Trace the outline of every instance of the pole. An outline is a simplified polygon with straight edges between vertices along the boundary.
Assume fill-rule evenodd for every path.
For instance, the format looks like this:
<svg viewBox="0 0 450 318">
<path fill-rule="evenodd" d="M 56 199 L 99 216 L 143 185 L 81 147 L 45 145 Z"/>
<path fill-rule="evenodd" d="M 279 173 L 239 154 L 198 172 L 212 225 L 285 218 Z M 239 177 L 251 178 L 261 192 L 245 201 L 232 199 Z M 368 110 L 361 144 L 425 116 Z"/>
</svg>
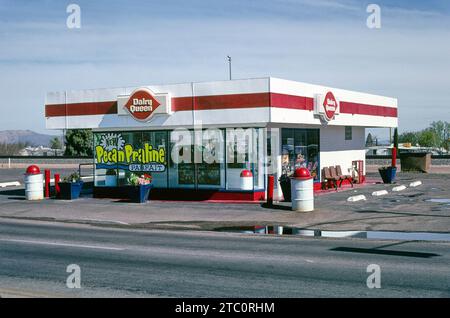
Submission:
<svg viewBox="0 0 450 318">
<path fill-rule="evenodd" d="M 267 205 L 269 206 L 273 206 L 273 202 L 274 184 L 274 176 L 272 175 L 268 175 L 267 195 Z"/>
<path fill-rule="evenodd" d="M 45 169 L 45 198 L 49 198 L 50 196 L 50 170 Z"/>
<path fill-rule="evenodd" d="M 60 180 L 60 174 L 56 174 L 54 175 L 55 185 L 55 196 L 58 197 L 60 192 L 59 182 Z"/>
<path fill-rule="evenodd" d="M 396 146 L 392 147 L 392 160 L 391 165 L 392 167 L 396 167 L 397 152 L 397 148 L 395 147 Z"/>
<path fill-rule="evenodd" d="M 229 65 L 229 80 L 233 79 L 232 78 L 231 64 L 232 60 L 230 56 L 227 56 Z"/>
</svg>

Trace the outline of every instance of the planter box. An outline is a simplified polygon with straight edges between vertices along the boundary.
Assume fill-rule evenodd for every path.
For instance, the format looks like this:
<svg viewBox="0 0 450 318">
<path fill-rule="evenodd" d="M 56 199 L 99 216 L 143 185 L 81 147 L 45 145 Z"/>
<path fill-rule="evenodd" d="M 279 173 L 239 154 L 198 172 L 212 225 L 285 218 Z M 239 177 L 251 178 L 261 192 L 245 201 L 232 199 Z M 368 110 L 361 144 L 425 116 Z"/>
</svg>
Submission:
<svg viewBox="0 0 450 318">
<path fill-rule="evenodd" d="M 384 183 L 390 184 L 390 183 L 394 182 L 396 175 L 396 167 L 383 167 L 378 169 L 381 177 Z"/>
<path fill-rule="evenodd" d="M 419 153 L 409 153 L 400 153 L 401 169 L 403 171 L 420 171 L 426 173 L 430 171 L 431 159 L 431 153 L 427 153 L 423 152 Z"/>
<path fill-rule="evenodd" d="M 152 184 L 147 184 L 149 185 L 130 186 L 126 186 L 127 190 L 128 196 L 131 202 L 138 203 L 145 203 L 149 198 L 150 190 L 151 190 L 153 186 Z"/>
<path fill-rule="evenodd" d="M 83 180 L 79 182 L 74 183 L 64 182 L 60 182 L 58 183 L 60 190 L 60 191 L 57 197 L 59 199 L 67 200 L 71 200 L 79 198 L 82 188 L 83 184 Z"/>
</svg>

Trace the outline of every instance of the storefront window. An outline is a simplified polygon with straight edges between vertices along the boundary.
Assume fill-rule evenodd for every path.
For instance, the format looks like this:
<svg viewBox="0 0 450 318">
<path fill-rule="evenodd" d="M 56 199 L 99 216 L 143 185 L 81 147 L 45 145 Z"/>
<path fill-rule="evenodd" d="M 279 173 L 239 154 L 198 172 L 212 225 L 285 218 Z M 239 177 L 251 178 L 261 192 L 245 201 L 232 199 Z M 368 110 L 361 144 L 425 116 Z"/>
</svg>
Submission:
<svg viewBox="0 0 450 318">
<path fill-rule="evenodd" d="M 260 190 L 265 188 L 264 187 L 264 131 L 262 128 L 254 128 L 253 131 L 253 141 L 254 147 L 253 151 L 257 158 L 254 158 L 253 167 L 254 185 L 254 189 Z"/>
<path fill-rule="evenodd" d="M 143 132 L 142 137 L 142 141 L 145 147 L 146 144 L 151 146 L 154 153 L 156 151 L 159 156 L 164 153 L 165 158 L 164 159 L 165 163 L 167 163 L 168 159 L 167 143 L 168 139 L 168 131 L 146 131 L 148 132 Z M 167 164 L 165 164 L 164 167 L 165 169 L 163 171 L 151 172 L 153 186 L 157 188 L 167 188 L 167 177 L 168 173 Z M 142 171 L 142 173 L 146 173 L 146 171 Z"/>
<path fill-rule="evenodd" d="M 95 165 L 94 178 L 94 182 L 95 186 L 117 186 L 117 161 L 108 160 L 106 153 L 117 149 L 118 138 L 117 134 L 109 134 L 105 133 L 103 134 L 94 134 L 94 161 Z"/>
<path fill-rule="evenodd" d="M 293 173 L 296 168 L 303 167 L 307 168 L 316 181 L 320 180 L 319 171 L 319 129 L 282 129 L 282 173 L 289 175 Z"/>
<path fill-rule="evenodd" d="M 198 150 L 201 155 L 201 162 L 196 164 L 197 172 L 197 183 L 199 188 L 224 188 L 225 181 L 224 156 L 224 143 L 223 130 L 215 129 L 202 130 L 202 141 L 200 142 L 201 146 Z"/>
<path fill-rule="evenodd" d="M 260 128 L 230 128 L 226 130 L 226 178 L 227 182 L 226 189 L 235 190 L 241 190 L 242 186 L 241 181 L 241 172 L 244 170 L 248 170 L 252 172 L 253 176 L 253 189 L 264 189 L 264 129 Z"/>
<path fill-rule="evenodd" d="M 165 187 L 167 184 L 167 175 L 166 132 L 113 132 L 109 133 L 94 133 L 94 140 L 95 170 L 95 186 L 122 186 L 128 184 L 128 179 L 132 173 L 140 175 L 144 174 L 150 174 L 156 187 Z"/>
<path fill-rule="evenodd" d="M 195 188 L 195 173 L 193 135 L 191 131 L 187 130 L 175 130 L 169 132 L 170 136 L 169 180 L 169 187 L 174 188 Z"/>
<path fill-rule="evenodd" d="M 241 175 L 242 170 L 249 170 L 253 173 L 250 189 L 246 186 L 245 190 L 264 189 L 265 183 L 265 171 L 264 158 L 265 144 L 264 129 L 260 128 L 207 129 L 198 131 L 182 129 L 170 131 L 145 131 L 107 132 L 95 133 L 95 186 L 122 186 L 127 185 L 131 174 L 151 174 L 153 185 L 158 188 L 230 189 L 235 190 L 243 190 Z"/>
<path fill-rule="evenodd" d="M 127 151 L 124 146 L 125 156 L 119 158 L 118 163 L 118 185 L 121 186 L 126 185 L 128 179 L 132 173 L 142 174 L 141 168 L 137 168 L 140 162 L 140 158 L 136 156 L 132 156 L 128 159 L 125 152 Z M 142 148 L 143 143 L 142 142 L 142 132 L 128 132 L 126 133 L 122 133 L 121 135 L 125 143 L 125 145 L 129 145 L 133 147 L 133 149 L 137 149 Z"/>
</svg>

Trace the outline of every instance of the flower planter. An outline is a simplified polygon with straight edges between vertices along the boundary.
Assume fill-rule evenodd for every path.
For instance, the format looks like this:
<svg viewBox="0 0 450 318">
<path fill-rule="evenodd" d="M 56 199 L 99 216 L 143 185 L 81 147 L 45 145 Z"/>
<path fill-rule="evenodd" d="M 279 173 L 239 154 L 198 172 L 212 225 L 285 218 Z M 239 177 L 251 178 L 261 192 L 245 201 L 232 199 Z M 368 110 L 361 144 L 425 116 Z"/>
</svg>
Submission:
<svg viewBox="0 0 450 318">
<path fill-rule="evenodd" d="M 396 175 L 396 167 L 383 167 L 378 169 L 381 177 L 384 183 L 390 184 L 390 183 L 394 182 Z"/>
<path fill-rule="evenodd" d="M 150 191 L 154 185 L 150 184 L 145 184 L 147 185 L 127 186 L 128 194 L 128 198 L 129 198 L 131 202 L 138 203 L 145 203 L 149 198 Z"/>
<path fill-rule="evenodd" d="M 83 184 L 83 180 L 78 182 L 60 182 L 58 183 L 60 190 L 59 194 L 57 198 L 59 199 L 66 200 L 73 200 L 79 198 L 82 188 Z"/>
</svg>

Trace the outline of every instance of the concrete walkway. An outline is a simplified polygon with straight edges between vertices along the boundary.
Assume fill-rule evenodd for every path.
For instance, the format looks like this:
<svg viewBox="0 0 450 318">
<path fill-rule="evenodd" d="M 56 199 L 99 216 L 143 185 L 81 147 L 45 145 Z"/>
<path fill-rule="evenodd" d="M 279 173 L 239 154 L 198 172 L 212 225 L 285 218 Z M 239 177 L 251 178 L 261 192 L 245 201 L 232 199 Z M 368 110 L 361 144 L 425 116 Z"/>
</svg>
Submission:
<svg viewBox="0 0 450 318">
<path fill-rule="evenodd" d="M 349 188 L 318 195 L 315 201 L 316 208 L 314 212 L 298 213 L 290 211 L 290 203 L 281 202 L 270 208 L 258 203 L 237 204 L 231 203 L 149 201 L 142 205 L 107 199 L 94 199 L 86 197 L 73 201 L 66 201 L 50 199 L 38 202 L 24 201 L 23 189 L 12 189 L 0 190 L 0 217 L 7 218 L 83 223 L 107 226 L 149 228 L 213 230 L 224 227 L 263 225 L 284 225 L 310 229 L 333 230 L 372 230 L 434 232 L 450 232 L 450 204 L 443 202 L 429 202 L 428 199 L 450 199 L 450 181 L 445 174 L 400 173 L 397 185 L 371 184 L 353 189 Z M 423 184 L 415 188 L 411 188 L 398 192 L 391 192 L 392 187 L 402 184 L 408 185 L 414 180 L 421 180 Z M 367 201 L 347 202 L 347 197 L 361 194 L 366 196 Z M 386 196 L 372 197 L 372 192 L 385 189 L 389 192 Z M 377 175 L 369 176 L 371 180 L 378 180 Z"/>
</svg>

